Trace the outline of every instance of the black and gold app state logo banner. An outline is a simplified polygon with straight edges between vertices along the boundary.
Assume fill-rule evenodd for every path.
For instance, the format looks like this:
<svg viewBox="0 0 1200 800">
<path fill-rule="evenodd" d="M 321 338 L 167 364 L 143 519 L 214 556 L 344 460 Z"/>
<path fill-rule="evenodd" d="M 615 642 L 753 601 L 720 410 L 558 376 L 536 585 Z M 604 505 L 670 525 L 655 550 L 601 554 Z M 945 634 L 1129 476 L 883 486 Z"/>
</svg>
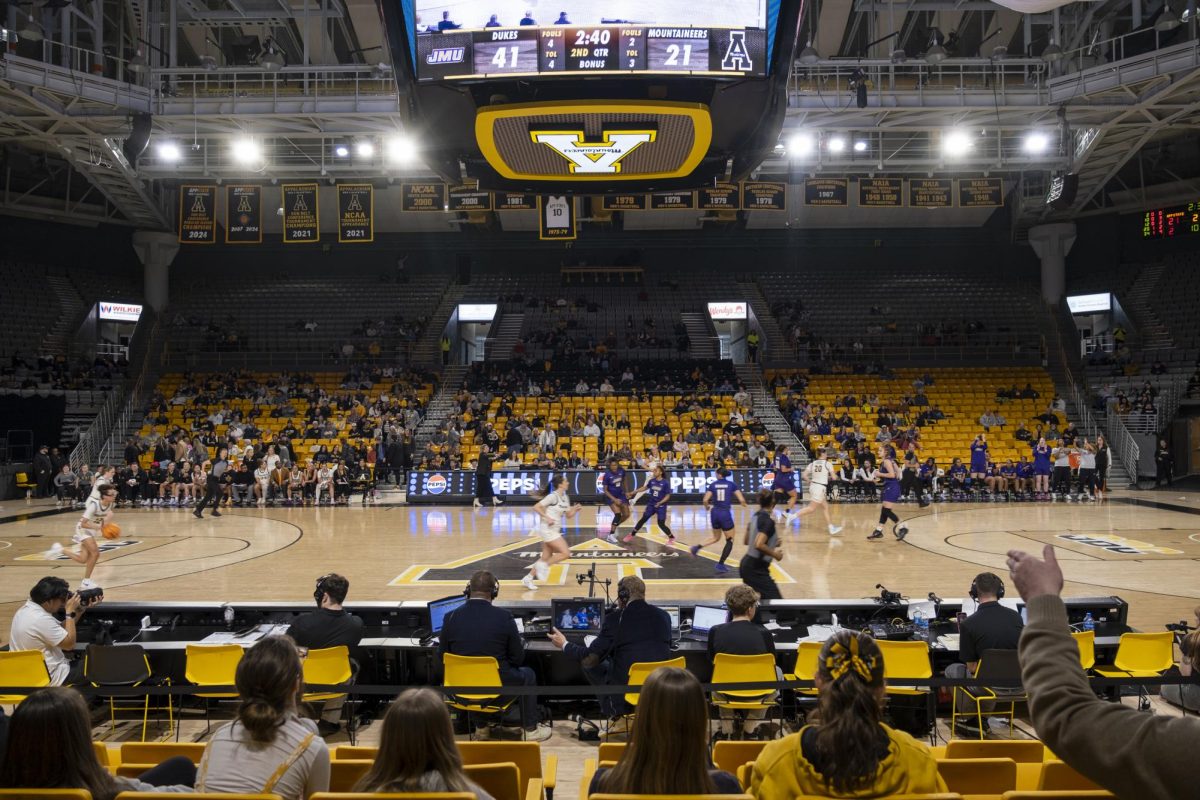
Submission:
<svg viewBox="0 0 1200 800">
<path fill-rule="evenodd" d="M 535 210 L 537 201 L 534 195 L 529 193 L 513 192 L 496 192 L 494 202 L 496 210 Z"/>
<path fill-rule="evenodd" d="M 215 244 L 216 218 L 216 186 L 184 185 L 180 187 L 179 204 L 178 239 L 179 243 L 198 244 Z"/>
<path fill-rule="evenodd" d="M 226 196 L 225 243 L 230 244 L 258 244 L 262 242 L 262 188 L 258 185 L 226 185 Z"/>
<path fill-rule="evenodd" d="M 450 211 L 492 211 L 493 201 L 491 192 L 480 191 L 476 185 L 460 186 L 450 188 L 449 193 L 448 206 Z"/>
<path fill-rule="evenodd" d="M 431 212 L 445 212 L 447 204 L 447 186 L 443 183 L 402 183 L 402 211 Z"/>
<path fill-rule="evenodd" d="M 741 209 L 746 210 L 757 210 L 780 211 L 786 210 L 786 183 L 780 182 L 744 181 L 741 185 Z"/>
<path fill-rule="evenodd" d="M 539 240 L 559 241 L 574 240 L 576 236 L 576 219 L 574 198 L 567 195 L 538 195 Z"/>
<path fill-rule="evenodd" d="M 910 179 L 908 183 L 908 205 L 912 207 L 935 208 L 944 208 L 953 207 L 953 181 L 949 179 Z"/>
<path fill-rule="evenodd" d="M 1003 182 L 1001 178 L 958 179 L 958 205 L 962 208 L 985 207 L 997 207 L 1002 206 L 1004 197 Z"/>
<path fill-rule="evenodd" d="M 318 185 L 314 182 L 305 184 L 285 184 L 281 187 L 282 193 L 282 205 L 284 210 L 283 223 L 283 243 L 314 243 L 319 241 Z"/>
<path fill-rule="evenodd" d="M 737 210 L 739 206 L 739 187 L 735 184 L 719 183 L 713 186 L 699 189 L 697 193 L 699 208 L 705 210 Z"/>
<path fill-rule="evenodd" d="M 817 178 L 804 181 L 804 202 L 806 206 L 846 207 L 848 200 L 848 180 L 844 178 Z"/>
<path fill-rule="evenodd" d="M 601 206 L 603 210 L 610 211 L 646 210 L 647 206 L 647 194 L 620 194 L 618 195 L 604 195 L 601 199 Z"/>
<path fill-rule="evenodd" d="M 656 192 L 649 195 L 649 208 L 655 210 L 687 210 L 696 208 L 696 196 L 694 192 Z"/>
<path fill-rule="evenodd" d="M 336 188 L 338 207 L 338 243 L 366 243 L 373 242 L 373 186 L 369 184 L 338 184 Z"/>
<path fill-rule="evenodd" d="M 858 183 L 858 207 L 900 208 L 904 206 L 904 189 L 903 180 L 898 178 L 859 178 Z"/>
</svg>

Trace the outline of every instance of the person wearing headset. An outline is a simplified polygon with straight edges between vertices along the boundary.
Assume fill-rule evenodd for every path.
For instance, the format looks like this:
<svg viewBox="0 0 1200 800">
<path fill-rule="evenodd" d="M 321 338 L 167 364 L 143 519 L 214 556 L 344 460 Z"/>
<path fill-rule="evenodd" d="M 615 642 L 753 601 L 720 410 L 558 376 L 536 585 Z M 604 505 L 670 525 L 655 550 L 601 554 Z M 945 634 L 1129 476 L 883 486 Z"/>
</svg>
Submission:
<svg viewBox="0 0 1200 800">
<path fill-rule="evenodd" d="M 959 651 L 960 663 L 951 664 L 944 672 L 947 678 L 965 678 L 976 674 L 982 654 L 989 649 L 1016 650 L 1024 624 L 1019 613 L 1000 604 L 999 600 L 1005 596 L 1005 587 L 1001 578 L 994 573 L 985 572 L 975 576 L 968 593 L 977 603 L 976 610 L 960 624 Z M 976 707 L 963 693 L 955 692 L 955 701 L 960 714 L 967 714 L 966 721 L 960 719 L 956 726 L 956 732 L 964 737 L 981 738 L 981 730 L 971 722 Z M 1003 690 L 990 687 L 998 694 L 1003 694 Z M 991 706 L 984 702 L 984 712 Z"/>
<path fill-rule="evenodd" d="M 571 642 L 555 627 L 548 640 L 569 659 L 581 662 L 585 676 L 592 685 L 623 685 L 627 683 L 630 666 L 635 663 L 661 661 L 670 659 L 671 623 L 669 613 L 646 603 L 646 584 L 638 576 L 627 576 L 618 581 L 617 608 L 605 615 L 599 634 L 587 645 Z M 599 699 L 601 710 L 611 719 L 619 718 L 628 710 L 623 695 L 601 695 Z"/>
<path fill-rule="evenodd" d="M 342 606 L 348 593 L 349 583 L 345 577 L 335 573 L 329 573 L 317 579 L 313 596 L 318 606 L 315 611 L 303 614 L 294 619 L 286 632 L 303 650 L 314 650 L 342 646 L 350 648 L 352 655 L 363 637 L 363 619 L 345 611 Z M 345 697 L 326 700 L 318 725 L 318 731 L 323 737 L 338 733 Z M 352 670 L 356 675 L 358 666 L 352 658 Z M 346 685 L 354 684 L 353 675 Z"/>
<path fill-rule="evenodd" d="M 536 686 L 536 677 L 532 668 L 522 665 L 525 659 L 525 643 L 512 616 L 507 610 L 494 606 L 493 602 L 500 592 L 500 583 L 491 572 L 480 570 L 472 575 L 465 589 L 467 602 L 446 617 L 439 638 L 438 670 L 446 653 L 460 656 L 491 657 L 497 660 L 502 685 L 510 686 Z M 551 728 L 538 725 L 537 695 L 529 694 L 519 697 L 520 714 L 527 741 L 543 741 L 549 738 Z M 482 729 L 481 734 L 485 737 L 489 732 Z"/>
</svg>

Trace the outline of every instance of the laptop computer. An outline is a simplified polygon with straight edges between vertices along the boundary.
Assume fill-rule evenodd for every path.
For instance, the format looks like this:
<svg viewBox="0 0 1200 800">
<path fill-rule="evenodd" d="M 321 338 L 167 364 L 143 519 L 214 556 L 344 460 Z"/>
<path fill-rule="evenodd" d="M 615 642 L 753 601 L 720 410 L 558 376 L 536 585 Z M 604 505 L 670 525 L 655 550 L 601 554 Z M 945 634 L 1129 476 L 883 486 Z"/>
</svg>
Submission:
<svg viewBox="0 0 1200 800">
<path fill-rule="evenodd" d="M 685 638 L 695 641 L 707 642 L 709 634 L 712 628 L 727 621 L 728 613 L 726 609 L 699 605 L 694 608 L 690 629 Z"/>
</svg>

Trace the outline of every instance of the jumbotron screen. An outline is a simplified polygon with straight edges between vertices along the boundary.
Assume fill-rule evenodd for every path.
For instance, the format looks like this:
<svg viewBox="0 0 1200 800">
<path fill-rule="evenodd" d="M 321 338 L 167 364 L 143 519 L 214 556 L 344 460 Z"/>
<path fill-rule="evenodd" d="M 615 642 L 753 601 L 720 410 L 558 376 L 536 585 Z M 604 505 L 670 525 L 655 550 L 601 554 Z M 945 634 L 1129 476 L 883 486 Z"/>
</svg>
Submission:
<svg viewBox="0 0 1200 800">
<path fill-rule="evenodd" d="M 563 0 L 555 5 L 515 0 L 405 0 L 405 11 L 412 10 L 408 29 L 415 34 L 416 73 L 419 81 L 526 76 L 668 73 L 734 77 L 764 76 L 770 54 L 769 37 L 778 15 L 779 0 L 723 0 L 714 3 L 691 0 Z"/>
</svg>

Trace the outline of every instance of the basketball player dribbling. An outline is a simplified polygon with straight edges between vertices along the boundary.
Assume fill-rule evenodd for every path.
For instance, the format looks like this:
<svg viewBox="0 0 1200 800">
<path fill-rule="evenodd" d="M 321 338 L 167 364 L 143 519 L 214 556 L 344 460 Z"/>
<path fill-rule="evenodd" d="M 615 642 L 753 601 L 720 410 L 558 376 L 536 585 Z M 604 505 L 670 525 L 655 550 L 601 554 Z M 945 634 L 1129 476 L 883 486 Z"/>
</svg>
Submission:
<svg viewBox="0 0 1200 800">
<path fill-rule="evenodd" d="M 101 533 L 105 525 L 111 523 L 117 498 L 117 488 L 110 483 L 96 487 L 95 494 L 87 499 L 83 513 L 76 525 L 73 540 L 81 548 L 78 553 L 66 549 L 59 543 L 54 543 L 43 555 L 48 560 L 56 560 L 59 556 L 64 555 L 76 562 L 84 565 L 84 576 L 79 588 L 84 590 L 97 588 L 91 577 L 99 558 L 99 546 L 96 540 L 96 535 Z"/>
<path fill-rule="evenodd" d="M 583 508 L 578 504 L 572 505 L 567 495 L 568 481 L 564 474 L 551 478 L 544 490 L 546 494 L 533 507 L 539 519 L 534 532 L 542 538 L 542 547 L 540 557 L 528 567 L 528 572 L 521 582 L 528 591 L 535 591 L 537 587 L 535 580 L 544 580 L 548 577 L 550 566 L 570 558 L 570 552 L 562 533 L 563 520 L 576 516 Z"/>
</svg>

